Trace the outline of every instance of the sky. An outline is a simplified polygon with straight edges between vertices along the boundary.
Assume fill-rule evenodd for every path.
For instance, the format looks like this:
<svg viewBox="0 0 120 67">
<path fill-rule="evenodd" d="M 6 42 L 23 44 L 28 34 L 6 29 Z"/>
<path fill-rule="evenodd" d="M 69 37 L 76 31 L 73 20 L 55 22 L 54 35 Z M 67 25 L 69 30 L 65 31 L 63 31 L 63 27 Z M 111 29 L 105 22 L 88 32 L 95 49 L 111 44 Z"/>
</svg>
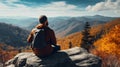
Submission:
<svg viewBox="0 0 120 67">
<path fill-rule="evenodd" d="M 82 16 L 88 16 L 99 15 L 115 17 L 120 17 L 120 0 L 0 0 L 0 17 L 9 17 L 7 16 L 11 17 L 16 16 L 33 17 L 39 17 L 41 15 L 45 15 L 49 17 L 67 16 L 73 16 L 71 17 Z"/>
</svg>

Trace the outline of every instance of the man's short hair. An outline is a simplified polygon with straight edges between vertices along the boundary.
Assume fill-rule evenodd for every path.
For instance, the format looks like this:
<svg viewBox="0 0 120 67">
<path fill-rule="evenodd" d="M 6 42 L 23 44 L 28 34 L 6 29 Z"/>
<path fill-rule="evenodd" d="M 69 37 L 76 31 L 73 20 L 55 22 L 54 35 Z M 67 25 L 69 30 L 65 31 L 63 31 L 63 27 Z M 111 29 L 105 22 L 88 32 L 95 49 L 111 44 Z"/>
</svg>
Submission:
<svg viewBox="0 0 120 67">
<path fill-rule="evenodd" d="M 44 15 L 42 15 L 39 19 L 40 24 L 41 23 L 45 23 L 43 22 L 47 21 L 47 17 Z"/>
</svg>

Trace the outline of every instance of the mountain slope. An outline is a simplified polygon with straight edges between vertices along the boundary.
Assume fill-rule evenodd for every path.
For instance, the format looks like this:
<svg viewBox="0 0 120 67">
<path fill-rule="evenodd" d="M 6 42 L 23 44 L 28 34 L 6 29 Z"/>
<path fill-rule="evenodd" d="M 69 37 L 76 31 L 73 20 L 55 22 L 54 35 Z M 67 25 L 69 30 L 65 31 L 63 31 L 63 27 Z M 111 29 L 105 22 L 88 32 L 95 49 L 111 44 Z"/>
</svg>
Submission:
<svg viewBox="0 0 120 67">
<path fill-rule="evenodd" d="M 60 44 L 63 50 L 64 49 L 68 49 L 71 41 L 72 47 L 76 46 L 80 46 L 82 36 L 81 32 L 76 32 L 78 33 L 74 33 L 63 38 L 61 38 L 57 40 L 58 42 L 58 44 Z M 97 35 L 101 33 L 101 36 L 100 34 L 98 37 L 98 38 L 103 35 L 108 33 L 110 29 L 114 27 L 116 25 L 120 24 L 120 18 L 117 19 L 109 22 L 108 22 L 104 24 L 100 24 L 96 26 L 94 26 L 92 27 L 90 32 L 92 36 L 96 36 Z M 100 32 L 104 32 L 102 33 Z"/>
<path fill-rule="evenodd" d="M 26 39 L 28 35 L 28 31 L 27 31 L 15 26 L 3 23 L 0 23 L 0 43 L 1 43 L 13 46 L 17 47 L 22 46 L 28 45 L 27 44 Z"/>
</svg>

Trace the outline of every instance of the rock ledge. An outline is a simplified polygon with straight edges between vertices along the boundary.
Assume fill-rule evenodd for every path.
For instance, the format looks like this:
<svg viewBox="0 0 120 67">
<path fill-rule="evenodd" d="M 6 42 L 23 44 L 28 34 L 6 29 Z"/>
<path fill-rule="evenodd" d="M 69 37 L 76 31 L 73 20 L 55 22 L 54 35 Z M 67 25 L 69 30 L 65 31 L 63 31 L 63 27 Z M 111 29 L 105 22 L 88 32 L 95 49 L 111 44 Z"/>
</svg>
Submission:
<svg viewBox="0 0 120 67">
<path fill-rule="evenodd" d="M 31 52 L 32 53 L 28 52 L 20 53 L 18 54 L 12 59 L 7 62 L 6 63 L 6 67 L 101 67 L 101 59 L 98 57 L 90 53 L 89 53 L 85 50 L 81 48 L 77 47 L 73 48 L 67 50 L 63 50 L 51 55 L 51 56 L 46 57 L 44 58 L 40 58 L 36 56 Z"/>
</svg>

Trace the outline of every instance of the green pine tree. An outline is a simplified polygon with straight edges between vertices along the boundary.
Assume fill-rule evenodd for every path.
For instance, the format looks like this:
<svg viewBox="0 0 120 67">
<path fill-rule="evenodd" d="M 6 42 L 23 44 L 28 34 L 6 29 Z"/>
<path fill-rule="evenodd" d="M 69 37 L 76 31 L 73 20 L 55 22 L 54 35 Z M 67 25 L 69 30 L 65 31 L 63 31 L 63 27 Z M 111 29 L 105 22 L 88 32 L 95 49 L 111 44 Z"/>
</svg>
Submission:
<svg viewBox="0 0 120 67">
<path fill-rule="evenodd" d="M 89 23 L 87 22 L 86 21 L 83 32 L 82 31 L 83 38 L 82 36 L 81 47 L 85 49 L 89 52 L 90 47 L 92 44 L 92 40 L 91 42 L 92 36 L 90 35 L 90 31 L 91 27 Z"/>
</svg>

